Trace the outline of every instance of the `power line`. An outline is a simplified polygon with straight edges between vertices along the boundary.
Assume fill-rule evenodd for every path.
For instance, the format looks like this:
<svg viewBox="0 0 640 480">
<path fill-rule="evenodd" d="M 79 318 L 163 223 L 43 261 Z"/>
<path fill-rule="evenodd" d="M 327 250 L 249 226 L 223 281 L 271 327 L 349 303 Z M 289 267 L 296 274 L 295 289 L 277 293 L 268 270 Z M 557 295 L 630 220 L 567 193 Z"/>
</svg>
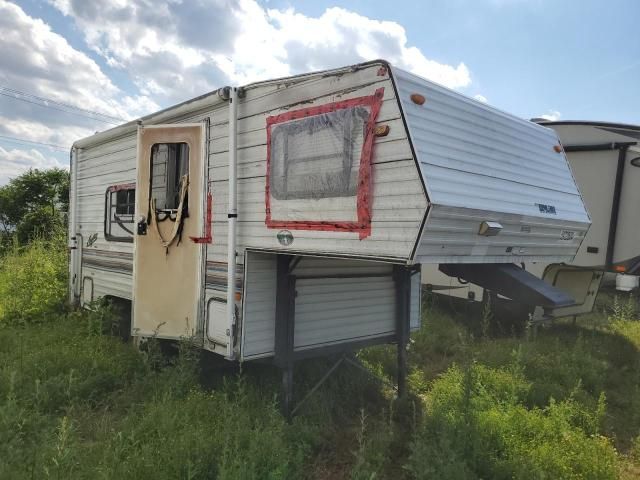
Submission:
<svg viewBox="0 0 640 480">
<path fill-rule="evenodd" d="M 0 91 L 0 95 L 3 95 L 15 100 L 21 101 L 45 108 L 48 108 L 70 114 L 80 116 L 94 120 L 115 125 L 119 124 L 118 123 L 88 115 L 63 109 L 48 105 L 46 105 L 23 98 L 16 97 Z"/>
<path fill-rule="evenodd" d="M 83 116 L 99 121 L 116 125 L 126 121 L 126 119 L 106 114 L 91 110 L 78 107 L 45 97 L 27 93 L 19 90 L 3 86 L 0 86 L 0 94 L 12 99 L 36 105 L 45 108 L 49 108 L 71 114 Z"/>
<path fill-rule="evenodd" d="M 52 103 L 59 106 L 68 108 L 80 111 L 90 114 L 96 115 L 108 118 L 114 120 L 123 121 L 127 120 L 119 117 L 94 111 L 95 110 L 86 109 L 52 99 L 50 98 L 24 92 L 19 90 L 4 86 L 0 86 L 0 89 L 12 93 L 16 95 L 24 96 L 36 99 L 48 103 Z"/>
<path fill-rule="evenodd" d="M 30 140 L 12 136 L 0 135 L 0 140 L 4 140 L 10 142 L 27 145 L 32 144 L 36 145 L 45 146 L 63 151 L 68 151 L 70 147 L 35 141 Z"/>
</svg>

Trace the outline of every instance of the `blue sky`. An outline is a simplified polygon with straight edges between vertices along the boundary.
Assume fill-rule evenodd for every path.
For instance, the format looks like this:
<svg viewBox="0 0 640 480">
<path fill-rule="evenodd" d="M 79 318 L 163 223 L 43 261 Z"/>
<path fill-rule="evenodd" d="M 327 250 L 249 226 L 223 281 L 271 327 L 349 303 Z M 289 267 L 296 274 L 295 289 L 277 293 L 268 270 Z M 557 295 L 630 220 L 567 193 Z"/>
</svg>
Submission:
<svg viewBox="0 0 640 480">
<path fill-rule="evenodd" d="M 69 147 L 74 140 L 111 126 L 112 117 L 131 119 L 227 84 L 237 84 L 384 57 L 398 65 L 519 116 L 527 118 L 545 115 L 557 119 L 584 119 L 640 124 L 640 37 L 636 20 L 640 17 L 640 2 L 633 0 L 596 1 L 510 0 L 436 0 L 421 2 L 351 0 L 336 2 L 301 0 L 129 0 L 24 0 L 16 2 L 0 1 L 0 185 L 29 167 L 67 166 Z M 86 110 L 109 116 L 90 119 Z"/>
</svg>

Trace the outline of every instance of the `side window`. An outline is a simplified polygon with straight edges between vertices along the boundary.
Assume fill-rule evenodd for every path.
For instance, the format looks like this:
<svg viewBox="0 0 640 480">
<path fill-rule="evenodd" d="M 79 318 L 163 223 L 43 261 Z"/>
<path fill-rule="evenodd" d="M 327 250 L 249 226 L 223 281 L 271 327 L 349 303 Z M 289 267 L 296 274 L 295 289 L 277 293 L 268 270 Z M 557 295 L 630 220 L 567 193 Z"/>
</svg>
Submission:
<svg viewBox="0 0 640 480">
<path fill-rule="evenodd" d="M 168 212 L 177 210 L 180 203 L 182 186 L 189 169 L 189 146 L 185 143 L 160 143 L 152 145 L 151 154 L 151 161 L 150 196 L 155 205 L 156 211 Z"/>
<path fill-rule="evenodd" d="M 352 196 L 356 195 L 361 152 L 365 134 L 365 126 L 370 113 L 365 107 L 352 107 L 275 125 L 271 133 L 271 157 L 270 186 L 273 197 L 280 200 Z"/>
<path fill-rule="evenodd" d="M 107 241 L 133 242 L 133 230 L 135 207 L 135 184 L 124 184 L 122 185 L 115 185 L 108 188 L 106 194 L 105 217 L 104 234 Z"/>
<path fill-rule="evenodd" d="M 286 111 L 266 118 L 267 136 L 267 174 L 265 194 L 265 223 L 268 228 L 279 229 L 355 232 L 361 240 L 371 234 L 372 198 L 372 174 L 371 170 L 376 121 L 382 104 L 385 88 L 378 88 L 373 95 L 310 106 L 302 109 Z"/>
</svg>

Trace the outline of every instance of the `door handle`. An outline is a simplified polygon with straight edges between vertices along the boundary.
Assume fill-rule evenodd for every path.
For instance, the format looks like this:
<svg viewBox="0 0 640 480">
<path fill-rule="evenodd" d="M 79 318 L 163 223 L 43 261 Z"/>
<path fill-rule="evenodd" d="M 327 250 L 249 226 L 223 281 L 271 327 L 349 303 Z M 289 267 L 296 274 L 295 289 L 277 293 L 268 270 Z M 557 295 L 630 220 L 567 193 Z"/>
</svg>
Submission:
<svg viewBox="0 0 640 480">
<path fill-rule="evenodd" d="M 147 223 L 145 218 L 141 216 L 141 218 L 137 224 L 137 235 L 146 235 L 147 233 Z"/>
</svg>

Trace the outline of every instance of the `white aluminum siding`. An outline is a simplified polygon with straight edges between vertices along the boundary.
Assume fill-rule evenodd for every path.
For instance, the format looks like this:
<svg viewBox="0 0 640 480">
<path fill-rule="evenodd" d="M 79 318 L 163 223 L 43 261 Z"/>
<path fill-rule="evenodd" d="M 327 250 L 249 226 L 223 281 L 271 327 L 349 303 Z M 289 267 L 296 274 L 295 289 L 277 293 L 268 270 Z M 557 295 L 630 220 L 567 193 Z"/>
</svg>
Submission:
<svg viewBox="0 0 640 480">
<path fill-rule="evenodd" d="M 394 335 L 396 322 L 395 303 L 395 283 L 392 276 L 393 266 L 386 263 L 329 258 L 305 257 L 295 267 L 294 274 L 301 277 L 326 277 L 322 278 L 299 278 L 296 282 L 295 325 L 295 351 L 301 351 L 348 342 L 381 339 Z M 243 312 L 242 337 L 242 358 L 246 360 L 273 356 L 275 344 L 276 254 L 248 252 L 247 257 Z M 412 282 L 410 312 L 410 323 L 412 330 L 420 327 L 420 276 L 416 273 Z M 335 276 L 362 274 L 364 277 L 340 278 Z"/>
<path fill-rule="evenodd" d="M 400 101 L 415 153 L 418 159 L 431 206 L 416 256 L 417 261 L 426 263 L 451 262 L 515 262 L 528 260 L 571 261 L 590 223 L 589 217 L 564 154 L 553 151 L 558 142 L 556 134 L 551 130 L 505 113 L 399 69 L 394 69 L 393 73 Z M 480 224 L 484 220 L 501 222 L 504 230 L 494 238 L 477 235 Z M 423 105 L 414 104 L 409 98 L 415 93 L 422 95 L 427 99 Z M 539 205 L 554 206 L 555 214 L 543 213 Z"/>
</svg>

